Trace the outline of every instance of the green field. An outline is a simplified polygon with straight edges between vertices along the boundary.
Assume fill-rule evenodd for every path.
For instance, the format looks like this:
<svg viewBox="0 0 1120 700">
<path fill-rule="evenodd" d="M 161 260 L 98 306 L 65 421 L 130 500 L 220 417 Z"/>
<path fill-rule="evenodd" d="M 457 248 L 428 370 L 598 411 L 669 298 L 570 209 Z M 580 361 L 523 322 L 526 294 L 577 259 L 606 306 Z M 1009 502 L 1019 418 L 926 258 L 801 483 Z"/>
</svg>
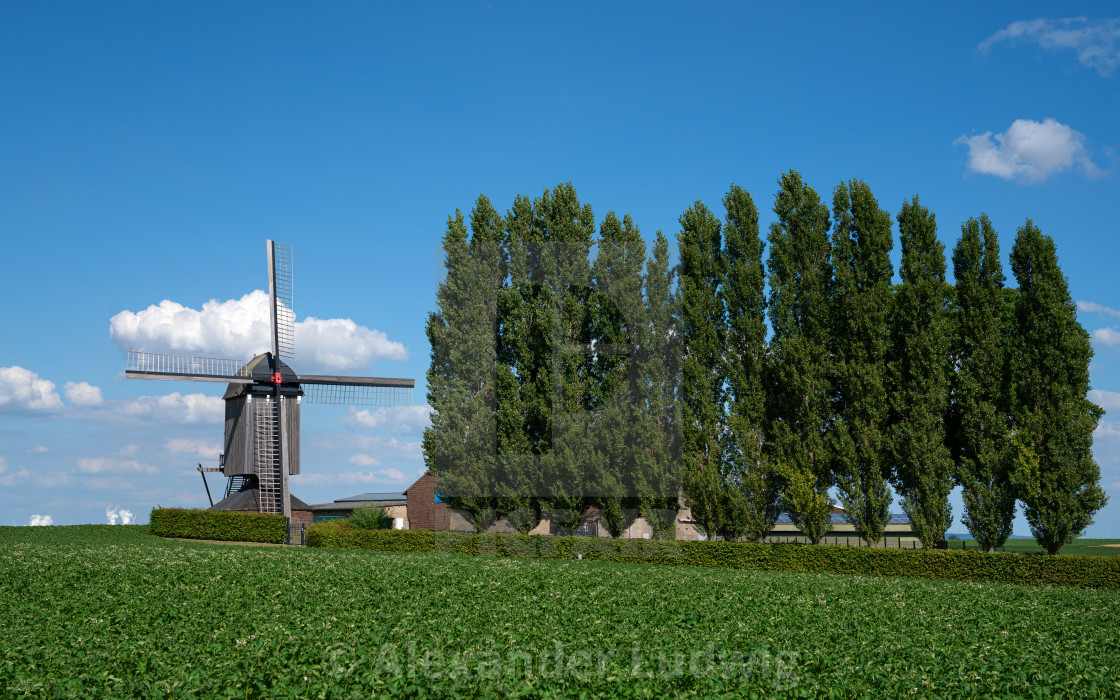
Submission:
<svg viewBox="0 0 1120 700">
<path fill-rule="evenodd" d="M 1120 556 L 1120 540 L 1114 539 L 1077 539 L 1062 548 L 1059 553 L 1065 555 L 1106 556 Z M 1007 541 L 1002 549 L 1009 552 L 1034 553 L 1041 553 L 1045 551 L 1034 539 L 1012 539 Z M 978 549 L 979 545 L 974 539 L 949 539 L 948 544 L 950 549 Z"/>
<path fill-rule="evenodd" d="M 513 696 L 824 696 L 847 697 L 1041 696 L 1116 697 L 1120 691 L 1120 592 L 939 581 L 701 569 L 564 560 L 527 560 L 213 544 L 159 540 L 138 527 L 83 526 L 62 528 L 0 528 L 0 695 L 8 697 L 224 696 L 228 697 Z"/>
</svg>

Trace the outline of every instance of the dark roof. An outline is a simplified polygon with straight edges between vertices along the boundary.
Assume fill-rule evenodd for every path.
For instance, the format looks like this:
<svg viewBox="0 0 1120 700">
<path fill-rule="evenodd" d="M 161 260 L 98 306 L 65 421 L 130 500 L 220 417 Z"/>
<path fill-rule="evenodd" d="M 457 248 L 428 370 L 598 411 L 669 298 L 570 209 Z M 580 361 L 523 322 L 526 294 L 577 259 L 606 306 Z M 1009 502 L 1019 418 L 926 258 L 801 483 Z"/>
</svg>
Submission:
<svg viewBox="0 0 1120 700">
<path fill-rule="evenodd" d="M 253 511 L 258 509 L 258 502 L 255 486 L 234 493 L 212 506 L 211 510 L 245 511 L 246 510 Z M 294 495 L 290 495 L 290 505 L 293 510 L 309 510 L 310 506 Z"/>
<path fill-rule="evenodd" d="M 910 520 L 906 514 L 890 514 L 888 524 L 910 524 Z M 843 524 L 847 523 L 844 512 L 831 514 L 831 522 L 834 524 Z M 788 512 L 783 511 L 779 516 L 776 522 L 786 524 L 793 522 Z"/>
<path fill-rule="evenodd" d="M 335 503 L 362 501 L 406 501 L 406 494 L 402 492 L 372 492 L 370 493 L 365 493 L 340 499 L 336 499 Z"/>
</svg>

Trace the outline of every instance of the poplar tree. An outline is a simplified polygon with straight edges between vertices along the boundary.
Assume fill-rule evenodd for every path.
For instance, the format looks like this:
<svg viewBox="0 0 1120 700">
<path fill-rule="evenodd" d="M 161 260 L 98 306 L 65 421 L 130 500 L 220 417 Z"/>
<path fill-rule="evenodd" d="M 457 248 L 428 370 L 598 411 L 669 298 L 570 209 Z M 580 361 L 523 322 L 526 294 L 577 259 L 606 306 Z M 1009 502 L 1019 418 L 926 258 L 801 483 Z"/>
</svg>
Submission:
<svg viewBox="0 0 1120 700">
<path fill-rule="evenodd" d="M 638 390 L 638 352 L 641 344 L 648 341 L 647 314 L 642 292 L 642 269 L 645 262 L 645 242 L 628 214 L 620 221 L 611 210 L 601 223 L 597 254 L 592 269 L 594 303 L 589 306 L 592 313 L 592 376 L 590 384 L 590 415 L 594 423 L 599 492 L 594 499 L 612 536 L 618 537 L 637 515 L 636 480 L 643 434 L 640 423 L 644 410 Z"/>
<path fill-rule="evenodd" d="M 962 521 L 983 549 L 993 553 L 1011 535 L 1017 493 L 1011 482 L 1012 456 L 1009 448 L 1010 426 L 1008 419 L 1010 393 L 1007 354 L 1011 321 L 1004 286 L 1004 276 L 999 257 L 998 235 L 985 214 L 978 219 L 970 218 L 962 227 L 962 234 L 953 251 L 956 302 L 954 306 L 954 360 L 957 370 L 953 384 L 952 439 L 957 478 L 961 486 L 964 509 Z"/>
<path fill-rule="evenodd" d="M 679 220 L 681 228 L 678 238 L 680 257 L 681 321 L 684 346 L 681 395 L 682 403 L 681 435 L 683 443 L 684 487 L 693 518 L 709 537 L 714 537 L 724 526 L 723 456 L 720 436 L 725 423 L 725 387 L 722 352 L 726 325 L 726 317 L 719 291 L 723 270 L 720 222 L 702 202 L 698 201 L 683 213 Z"/>
<path fill-rule="evenodd" d="M 644 283 L 647 322 L 639 335 L 637 362 L 638 386 L 636 405 L 642 410 L 637 423 L 640 433 L 634 443 L 638 472 L 636 488 L 640 501 L 641 515 L 650 523 L 655 538 L 675 539 L 675 526 L 682 486 L 682 474 L 680 428 L 679 376 L 681 365 L 680 298 L 673 285 L 673 270 L 670 266 L 668 240 L 658 230 L 651 256 L 647 262 Z"/>
<path fill-rule="evenodd" d="M 485 197 L 480 197 L 472 214 L 472 236 L 468 244 L 463 216 L 459 210 L 449 220 L 443 243 L 446 256 L 447 276 L 437 289 L 437 311 L 429 313 L 426 330 L 432 349 L 432 361 L 427 375 L 429 404 L 434 409 L 430 427 L 425 430 L 423 442 L 426 463 L 441 485 L 451 507 L 465 511 L 479 532 L 495 520 L 496 460 L 497 449 L 495 364 L 497 358 L 496 339 L 498 296 L 502 281 L 499 247 L 501 225 Z"/>
<path fill-rule="evenodd" d="M 728 429 L 724 435 L 724 485 L 727 501 L 725 530 L 743 535 L 750 541 L 764 541 L 780 515 L 781 478 L 764 452 L 765 408 L 764 365 L 767 353 L 764 291 L 763 244 L 759 236 L 758 212 L 750 195 L 746 190 L 733 184 L 723 200 L 726 211 L 722 276 L 720 293 L 727 316 L 727 329 L 721 372 L 728 380 Z"/>
<path fill-rule="evenodd" d="M 947 443 L 946 420 L 950 397 L 952 319 L 950 310 L 951 288 L 946 282 L 946 263 L 943 245 L 937 240 L 935 215 L 921 205 L 916 194 L 910 202 L 904 202 L 897 217 L 902 251 L 901 270 L 902 282 L 896 293 L 890 366 L 892 422 L 890 439 L 895 471 L 895 488 L 901 499 L 901 505 L 923 547 L 933 548 L 941 542 L 952 521 L 951 507 L 948 498 L 953 486 L 954 463 Z"/>
<path fill-rule="evenodd" d="M 1015 308 L 1016 323 L 1012 355 L 1013 376 L 1012 411 L 1017 452 L 1014 478 L 1033 536 L 1052 555 L 1091 524 L 1093 515 L 1108 502 L 1099 484 L 1100 470 L 1092 455 L 1092 434 L 1104 412 L 1086 397 L 1089 386 L 1089 363 L 1093 354 L 1088 334 L 1076 319 L 1076 308 L 1060 268 L 1053 239 L 1045 235 L 1029 220 L 1019 229 L 1011 255 L 1011 267 L 1020 288 Z"/>
<path fill-rule="evenodd" d="M 835 418 L 829 435 L 839 498 L 856 533 L 870 544 L 880 541 L 888 519 L 891 496 L 888 486 L 891 470 L 888 458 L 886 368 L 892 298 L 891 289 L 892 267 L 889 254 L 893 244 L 890 213 L 881 209 L 864 181 L 854 179 L 839 185 L 834 192 L 833 214 L 835 218 L 832 253 L 834 275 L 832 340 L 835 386 Z"/>
<path fill-rule="evenodd" d="M 589 419 L 592 355 L 590 351 L 592 313 L 590 301 L 591 281 L 589 254 L 595 230 L 595 219 L 590 205 L 581 204 L 572 183 L 563 183 L 551 191 L 546 189 L 533 203 L 533 226 L 542 244 L 539 255 L 548 305 L 545 310 L 550 321 L 548 349 L 552 352 L 535 358 L 548 368 L 549 423 L 551 427 L 551 450 L 541 456 L 546 478 L 550 519 L 564 533 L 577 527 L 595 489 L 599 464 L 595 454 L 593 427 Z"/>
<path fill-rule="evenodd" d="M 540 488 L 544 478 L 540 455 L 550 449 L 550 414 L 548 365 L 540 364 L 540 359 L 550 355 L 549 337 L 540 329 L 550 326 L 541 298 L 547 293 L 539 264 L 539 242 L 533 229 L 532 201 L 527 197 L 518 194 L 506 215 L 503 247 L 508 282 L 499 294 L 499 366 L 496 372 L 498 399 L 498 443 L 501 480 L 498 496 L 499 513 L 524 535 L 537 526 L 541 517 Z"/>
<path fill-rule="evenodd" d="M 817 193 L 803 182 L 800 174 L 792 170 L 781 175 L 773 209 L 776 217 L 769 230 L 767 271 L 770 290 L 768 308 L 772 331 L 766 377 L 770 400 L 768 408 L 768 441 L 771 457 L 787 471 L 790 480 L 802 485 L 794 499 L 789 492 L 784 502 L 794 523 L 815 545 L 831 530 L 830 463 L 824 438 L 832 416 L 828 342 L 830 331 L 829 285 L 832 279 L 829 212 Z"/>
</svg>

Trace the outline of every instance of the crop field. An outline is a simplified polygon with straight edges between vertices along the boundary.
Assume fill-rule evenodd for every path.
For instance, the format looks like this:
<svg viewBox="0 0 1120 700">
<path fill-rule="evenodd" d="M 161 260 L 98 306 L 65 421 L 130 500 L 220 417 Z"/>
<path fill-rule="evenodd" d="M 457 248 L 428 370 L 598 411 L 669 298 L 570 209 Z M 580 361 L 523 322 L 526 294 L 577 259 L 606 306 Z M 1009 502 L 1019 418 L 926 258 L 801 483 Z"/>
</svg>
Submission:
<svg viewBox="0 0 1120 700">
<path fill-rule="evenodd" d="M 275 547 L 255 547 L 160 540 L 131 525 L 0 529 L 0 695 L 7 697 L 215 696 L 220 697 L 353 697 L 753 696 L 849 697 L 1042 696 L 1115 697 L 1120 695 L 1120 592 L 921 580 L 701 569 L 569 560 L 524 560 Z"/>
<path fill-rule="evenodd" d="M 1114 539 L 1077 539 L 1068 544 L 1061 549 L 1060 554 L 1067 555 L 1098 556 L 1120 556 L 1120 540 Z M 1033 539 L 1011 539 L 1005 543 L 1003 550 L 1009 552 L 1040 553 L 1045 550 Z M 948 540 L 949 549 L 978 549 L 979 545 L 975 540 L 969 539 Z"/>
</svg>

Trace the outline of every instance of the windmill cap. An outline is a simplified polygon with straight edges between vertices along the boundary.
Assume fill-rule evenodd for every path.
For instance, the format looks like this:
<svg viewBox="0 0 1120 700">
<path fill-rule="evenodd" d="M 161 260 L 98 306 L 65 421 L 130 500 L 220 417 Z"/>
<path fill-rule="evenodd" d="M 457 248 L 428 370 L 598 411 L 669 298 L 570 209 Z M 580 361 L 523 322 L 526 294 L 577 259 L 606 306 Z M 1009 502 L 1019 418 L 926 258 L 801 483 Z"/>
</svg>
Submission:
<svg viewBox="0 0 1120 700">
<path fill-rule="evenodd" d="M 264 353 L 255 357 L 245 364 L 239 373 L 250 377 L 257 383 L 251 384 L 229 384 L 222 399 L 230 399 L 249 394 L 273 393 L 271 357 L 271 353 Z M 277 366 L 282 378 L 281 394 L 287 396 L 299 396 L 303 393 L 298 385 L 299 377 L 282 359 L 277 359 Z"/>
</svg>

